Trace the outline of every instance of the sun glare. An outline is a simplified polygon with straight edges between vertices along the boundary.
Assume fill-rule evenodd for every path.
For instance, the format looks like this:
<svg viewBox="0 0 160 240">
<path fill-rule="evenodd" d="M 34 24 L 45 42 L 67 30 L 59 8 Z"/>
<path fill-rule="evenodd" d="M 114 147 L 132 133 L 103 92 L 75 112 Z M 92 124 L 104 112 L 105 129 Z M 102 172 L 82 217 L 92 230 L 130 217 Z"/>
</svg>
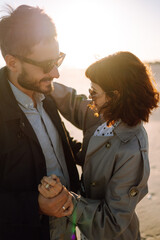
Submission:
<svg viewBox="0 0 160 240">
<path fill-rule="evenodd" d="M 73 67 L 82 68 L 86 67 L 98 58 L 105 56 L 119 50 L 123 43 L 120 37 L 117 40 L 118 28 L 117 24 L 118 18 L 117 9 L 109 3 L 106 4 L 105 7 L 97 2 L 90 2 L 90 3 L 86 1 L 86 3 L 82 2 L 70 5 L 68 9 L 63 13 L 63 18 L 57 18 L 56 22 L 58 34 L 58 39 L 60 43 L 60 47 L 67 55 L 64 64 L 69 65 Z"/>
<path fill-rule="evenodd" d="M 97 59 L 119 51 L 130 51 L 139 57 L 142 61 L 151 61 L 158 60 L 160 55 L 159 41 L 160 37 L 159 28 L 160 17 L 158 10 L 160 5 L 159 1 L 153 2 L 155 1 L 137 0 L 132 1 L 124 0 L 76 0 L 37 0 L 33 1 L 29 0 L 17 0 L 15 5 L 25 4 L 29 4 L 43 8 L 47 14 L 52 17 L 57 27 L 58 39 L 60 46 L 60 51 L 65 52 L 66 56 L 63 66 L 75 68 L 85 68 Z M 13 5 L 13 0 L 8 0 L 9 4 Z"/>
</svg>

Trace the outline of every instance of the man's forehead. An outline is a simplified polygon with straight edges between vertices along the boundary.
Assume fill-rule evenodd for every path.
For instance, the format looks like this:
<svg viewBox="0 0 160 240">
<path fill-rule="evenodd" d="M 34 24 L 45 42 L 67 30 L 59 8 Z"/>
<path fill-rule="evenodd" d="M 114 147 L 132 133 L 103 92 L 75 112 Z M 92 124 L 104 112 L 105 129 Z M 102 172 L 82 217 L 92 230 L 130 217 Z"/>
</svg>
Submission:
<svg viewBox="0 0 160 240">
<path fill-rule="evenodd" d="M 42 61 L 46 60 L 53 59 L 57 58 L 59 55 L 59 45 L 57 40 L 55 39 L 51 41 L 49 41 L 41 42 L 36 45 L 32 48 L 32 54 L 28 55 L 27 57 L 28 57 L 34 60 Z"/>
</svg>

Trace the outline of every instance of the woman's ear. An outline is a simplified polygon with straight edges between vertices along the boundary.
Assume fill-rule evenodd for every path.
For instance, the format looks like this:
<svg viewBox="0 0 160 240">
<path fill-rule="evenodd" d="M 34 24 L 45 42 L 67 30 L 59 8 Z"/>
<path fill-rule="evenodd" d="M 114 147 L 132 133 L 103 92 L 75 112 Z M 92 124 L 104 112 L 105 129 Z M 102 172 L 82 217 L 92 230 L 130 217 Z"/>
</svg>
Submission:
<svg viewBox="0 0 160 240">
<path fill-rule="evenodd" d="M 8 54 L 5 56 L 5 60 L 6 64 L 10 71 L 15 72 L 17 72 L 19 67 L 19 63 L 18 59 L 17 59 L 13 56 Z"/>
</svg>

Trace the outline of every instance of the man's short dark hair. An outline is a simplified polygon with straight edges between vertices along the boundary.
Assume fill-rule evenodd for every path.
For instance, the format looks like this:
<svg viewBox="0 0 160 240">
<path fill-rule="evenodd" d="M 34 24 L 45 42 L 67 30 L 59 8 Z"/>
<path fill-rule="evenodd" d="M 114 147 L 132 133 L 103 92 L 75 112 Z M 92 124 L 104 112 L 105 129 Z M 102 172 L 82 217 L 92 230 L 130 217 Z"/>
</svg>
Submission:
<svg viewBox="0 0 160 240">
<path fill-rule="evenodd" d="M 7 11 L 7 15 L 1 17 L 0 26 L 0 43 L 1 51 L 4 58 L 8 54 L 15 54 L 19 55 L 26 56 L 31 53 L 32 47 L 42 41 L 43 42 L 50 41 L 55 39 L 57 35 L 55 25 L 52 20 L 43 10 L 38 7 L 34 7 L 26 5 L 22 5 L 17 8 L 14 11 L 13 8 L 8 5 Z"/>
</svg>

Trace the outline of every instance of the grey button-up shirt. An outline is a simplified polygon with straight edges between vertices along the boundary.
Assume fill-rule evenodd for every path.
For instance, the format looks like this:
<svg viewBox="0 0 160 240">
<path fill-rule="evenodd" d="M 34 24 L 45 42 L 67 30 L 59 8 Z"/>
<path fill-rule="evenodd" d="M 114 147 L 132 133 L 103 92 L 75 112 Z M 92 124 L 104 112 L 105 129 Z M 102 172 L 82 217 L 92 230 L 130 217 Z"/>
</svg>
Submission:
<svg viewBox="0 0 160 240">
<path fill-rule="evenodd" d="M 46 112 L 43 107 L 43 101 L 45 97 L 44 95 L 39 93 L 35 93 L 35 99 L 37 104 L 37 108 L 35 108 L 32 99 L 17 88 L 9 81 L 9 83 L 17 101 L 19 106 L 25 114 L 33 129 L 37 137 L 45 157 L 47 170 L 47 175 L 55 174 L 59 177 L 61 181 L 65 186 L 69 187 L 69 178 L 65 161 L 64 153 L 63 151 L 61 139 L 56 128 Z"/>
</svg>

